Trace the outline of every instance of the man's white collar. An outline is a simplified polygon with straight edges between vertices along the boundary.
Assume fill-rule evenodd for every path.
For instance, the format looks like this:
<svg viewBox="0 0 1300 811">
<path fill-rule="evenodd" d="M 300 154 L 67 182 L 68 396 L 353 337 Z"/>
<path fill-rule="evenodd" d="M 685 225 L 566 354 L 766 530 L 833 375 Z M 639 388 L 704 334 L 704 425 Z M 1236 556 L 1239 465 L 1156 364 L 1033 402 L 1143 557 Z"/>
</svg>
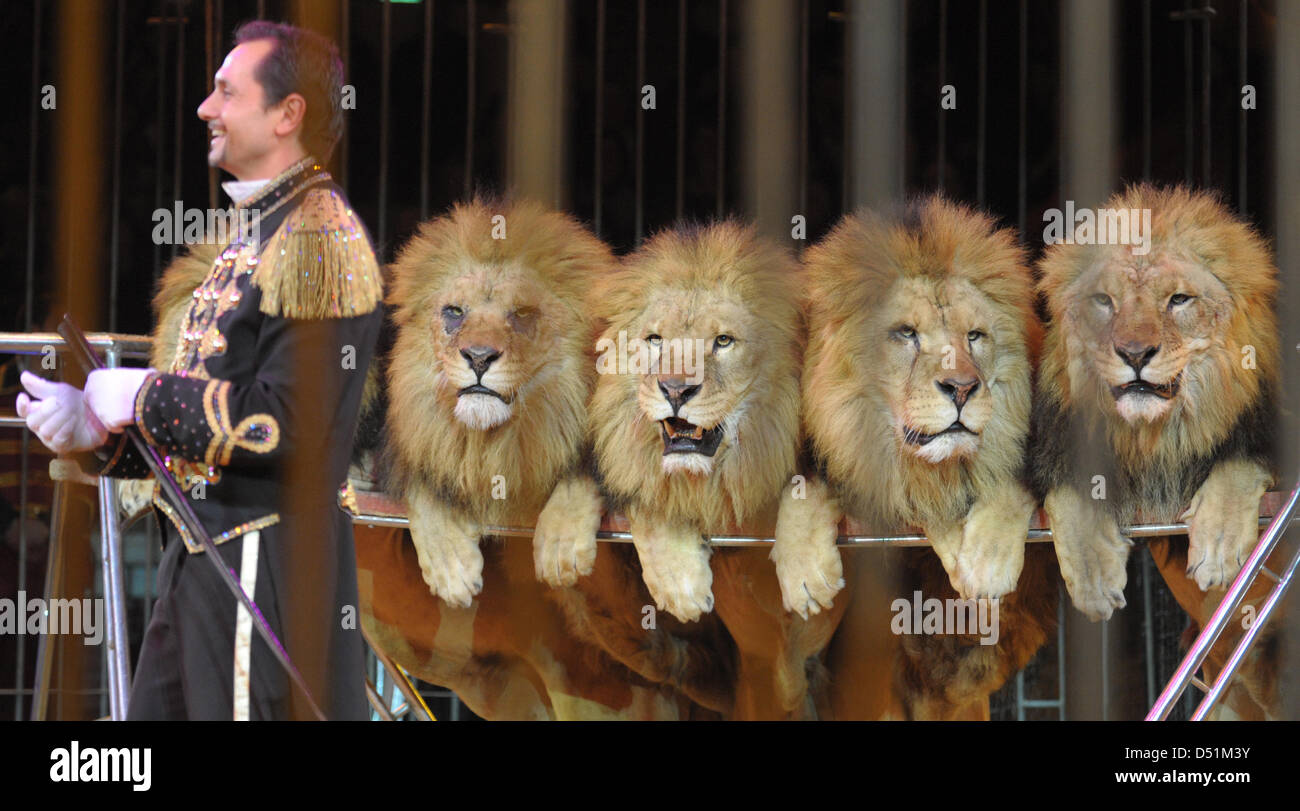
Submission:
<svg viewBox="0 0 1300 811">
<path fill-rule="evenodd" d="M 246 181 L 227 181 L 222 183 L 223 190 L 229 195 L 233 202 L 237 204 L 253 195 L 270 182 L 270 178 Z"/>
</svg>

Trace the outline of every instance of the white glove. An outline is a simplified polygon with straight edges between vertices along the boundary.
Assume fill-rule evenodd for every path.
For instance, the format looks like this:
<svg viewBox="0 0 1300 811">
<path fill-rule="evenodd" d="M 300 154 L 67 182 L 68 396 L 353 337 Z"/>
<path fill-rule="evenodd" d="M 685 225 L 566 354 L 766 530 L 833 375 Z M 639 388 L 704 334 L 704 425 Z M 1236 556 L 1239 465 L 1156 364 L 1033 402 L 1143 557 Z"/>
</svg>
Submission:
<svg viewBox="0 0 1300 811">
<path fill-rule="evenodd" d="M 116 433 L 135 422 L 135 402 L 138 391 L 145 380 L 155 370 L 132 368 L 113 368 L 93 370 L 87 377 L 85 392 L 85 403 L 98 419 L 108 430 Z"/>
<path fill-rule="evenodd" d="M 81 390 L 65 383 L 51 382 L 29 372 L 22 372 L 21 383 L 36 401 L 30 398 L 27 393 L 19 393 L 16 403 L 17 414 L 25 419 L 28 428 L 34 432 L 45 446 L 56 453 L 69 453 L 95 449 L 106 442 L 108 431 L 87 406 Z"/>
</svg>

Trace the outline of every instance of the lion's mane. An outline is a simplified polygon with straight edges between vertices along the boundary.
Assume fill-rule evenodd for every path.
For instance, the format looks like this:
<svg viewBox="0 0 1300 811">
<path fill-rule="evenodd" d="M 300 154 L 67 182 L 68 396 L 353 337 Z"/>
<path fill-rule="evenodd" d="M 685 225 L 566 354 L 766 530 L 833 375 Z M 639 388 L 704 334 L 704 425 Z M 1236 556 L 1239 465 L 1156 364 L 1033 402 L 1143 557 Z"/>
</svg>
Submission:
<svg viewBox="0 0 1300 811">
<path fill-rule="evenodd" d="M 1021 477 L 1031 398 L 1032 356 L 1039 340 L 1039 328 L 1033 310 L 1033 282 L 1024 254 L 1011 229 L 998 229 L 990 217 L 937 196 L 914 200 L 889 214 L 864 210 L 844 218 L 825 238 L 806 253 L 809 342 L 803 379 L 804 425 L 817 461 L 849 514 L 888 526 L 962 520 L 976 494 L 996 482 Z M 985 371 L 998 380 L 993 411 L 974 457 L 935 466 L 900 450 L 884 383 L 873 371 L 895 314 L 885 311 L 888 290 L 904 279 L 942 280 L 962 277 L 991 299 L 1000 314 L 994 327 L 1002 344 L 995 369 Z"/>
<path fill-rule="evenodd" d="M 1232 304 L 1226 325 L 1201 359 L 1188 364 L 1182 376 L 1182 392 L 1167 417 L 1157 422 L 1128 425 L 1104 398 L 1093 363 L 1081 341 L 1071 284 L 1085 273 L 1130 248 L 1126 245 L 1053 244 L 1040 260 L 1041 288 L 1053 323 L 1045 339 L 1030 451 L 1033 482 L 1040 496 L 1069 481 L 1088 488 L 1088 477 L 1098 472 L 1115 476 L 1121 487 L 1106 503 L 1124 519 L 1140 508 L 1157 520 L 1172 520 L 1202 484 L 1216 461 L 1233 455 L 1253 458 L 1270 468 L 1273 415 L 1279 374 L 1278 333 L 1274 306 L 1278 274 L 1267 241 L 1229 211 L 1213 193 L 1138 183 L 1111 197 L 1105 208 L 1151 210 L 1150 263 L 1169 256 L 1207 268 L 1227 289 Z M 1080 454 L 1096 453 L 1099 447 L 1111 451 L 1081 475 Z M 1243 349 L 1251 347 L 1255 368 L 1245 369 Z"/>
<path fill-rule="evenodd" d="M 593 327 L 584 302 L 593 282 L 615 263 L 607 246 L 571 217 L 531 201 L 502 202 L 476 199 L 422 225 L 391 266 L 391 304 L 397 333 L 387 373 L 389 403 L 385 444 L 386 490 L 404 496 L 418 487 L 468 511 L 478 521 L 516 520 L 531 524 L 560 476 L 580 465 L 585 438 L 586 403 L 595 375 L 591 345 Z M 531 268 L 562 304 L 562 335 L 546 365 L 521 392 L 510 420 L 489 430 L 474 430 L 453 416 L 457 392 L 443 381 L 430 335 L 438 327 L 437 297 L 468 266 L 504 267 L 509 264 Z M 493 499 L 495 476 L 502 476 L 508 498 Z M 507 239 L 492 238 L 500 223 L 507 229 Z"/>
<path fill-rule="evenodd" d="M 669 522 L 684 522 L 714 530 L 737 525 L 775 508 L 781 490 L 796 470 L 799 424 L 798 380 L 803 339 L 797 262 L 784 250 L 758 236 L 754 228 L 728 221 L 705 225 L 688 225 L 660 232 L 621 262 L 620 270 L 602 284 L 594 300 L 595 310 L 606 326 L 602 338 L 615 342 L 620 331 L 627 331 L 649 300 L 670 297 L 679 302 L 683 312 L 699 315 L 693 293 L 709 291 L 742 303 L 749 325 L 773 351 L 741 379 L 731 375 L 724 385 L 748 390 L 740 406 L 724 421 L 731 445 L 707 479 L 661 473 L 663 446 L 659 425 L 646 419 L 637 402 L 638 375 L 625 374 L 600 375 L 592 401 L 589 419 L 602 486 L 615 509 L 635 508 Z"/>
</svg>

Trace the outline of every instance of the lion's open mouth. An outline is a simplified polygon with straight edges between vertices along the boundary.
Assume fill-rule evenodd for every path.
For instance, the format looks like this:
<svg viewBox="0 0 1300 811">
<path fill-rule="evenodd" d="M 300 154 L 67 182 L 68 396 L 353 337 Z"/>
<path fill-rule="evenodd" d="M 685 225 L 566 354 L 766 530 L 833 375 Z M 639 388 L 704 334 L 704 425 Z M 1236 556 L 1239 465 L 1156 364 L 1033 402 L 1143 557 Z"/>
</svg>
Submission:
<svg viewBox="0 0 1300 811">
<path fill-rule="evenodd" d="M 956 421 L 943 431 L 931 434 L 927 434 L 913 429 L 905 430 L 904 439 L 907 444 L 918 446 L 925 446 L 938 437 L 955 434 L 962 434 L 977 435 L 960 421 Z"/>
<path fill-rule="evenodd" d="M 1141 394 L 1152 395 L 1164 399 L 1170 399 L 1176 395 L 1180 386 L 1181 373 L 1176 377 L 1166 384 L 1158 384 L 1145 380 L 1139 379 L 1117 386 L 1111 386 L 1111 393 L 1116 400 L 1127 394 Z"/>
<path fill-rule="evenodd" d="M 498 392 L 480 384 L 476 384 L 460 389 L 457 393 L 458 397 L 468 394 L 476 394 L 489 395 L 508 403 L 509 401 Z"/>
<path fill-rule="evenodd" d="M 664 455 L 679 453 L 697 453 L 712 457 L 719 445 L 722 434 L 721 426 L 708 429 L 703 428 L 678 417 L 671 417 L 660 421 L 664 444 Z"/>
</svg>

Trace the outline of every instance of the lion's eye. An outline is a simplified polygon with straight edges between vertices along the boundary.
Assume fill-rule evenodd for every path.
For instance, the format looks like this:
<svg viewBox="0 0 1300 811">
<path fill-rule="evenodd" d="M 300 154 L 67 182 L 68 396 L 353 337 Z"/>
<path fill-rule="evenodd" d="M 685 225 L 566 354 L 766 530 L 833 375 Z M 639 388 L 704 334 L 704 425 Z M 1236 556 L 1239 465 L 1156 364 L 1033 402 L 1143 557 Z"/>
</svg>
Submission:
<svg viewBox="0 0 1300 811">
<path fill-rule="evenodd" d="M 646 337 L 646 341 L 651 344 L 657 346 L 662 343 L 662 337 L 657 334 L 651 334 Z"/>
<path fill-rule="evenodd" d="M 447 305 L 442 310 L 442 316 L 445 330 L 450 334 L 459 328 L 463 321 L 465 314 L 464 308 L 454 305 Z"/>
<path fill-rule="evenodd" d="M 1112 301 L 1110 297 L 1103 293 L 1099 293 L 1092 296 L 1093 302 L 1099 306 L 1109 308 L 1112 306 Z"/>
<path fill-rule="evenodd" d="M 979 330 L 972 330 L 967 333 L 967 338 L 969 342 L 973 343 L 985 337 L 985 333 Z"/>
<path fill-rule="evenodd" d="M 729 346 L 734 342 L 734 339 L 731 335 L 724 334 L 716 336 L 714 344 L 716 348 L 721 348 Z"/>
<path fill-rule="evenodd" d="M 916 339 L 916 331 L 912 326 L 904 325 L 894 329 L 893 334 L 899 338 L 910 341 Z"/>
<path fill-rule="evenodd" d="M 463 317 L 464 311 L 461 307 L 454 305 L 448 305 L 443 308 L 443 315 L 453 318 L 459 318 Z"/>
<path fill-rule="evenodd" d="M 1169 304 L 1170 307 L 1178 306 L 1186 303 L 1194 298 L 1192 295 L 1178 293 L 1170 297 Z"/>
</svg>

